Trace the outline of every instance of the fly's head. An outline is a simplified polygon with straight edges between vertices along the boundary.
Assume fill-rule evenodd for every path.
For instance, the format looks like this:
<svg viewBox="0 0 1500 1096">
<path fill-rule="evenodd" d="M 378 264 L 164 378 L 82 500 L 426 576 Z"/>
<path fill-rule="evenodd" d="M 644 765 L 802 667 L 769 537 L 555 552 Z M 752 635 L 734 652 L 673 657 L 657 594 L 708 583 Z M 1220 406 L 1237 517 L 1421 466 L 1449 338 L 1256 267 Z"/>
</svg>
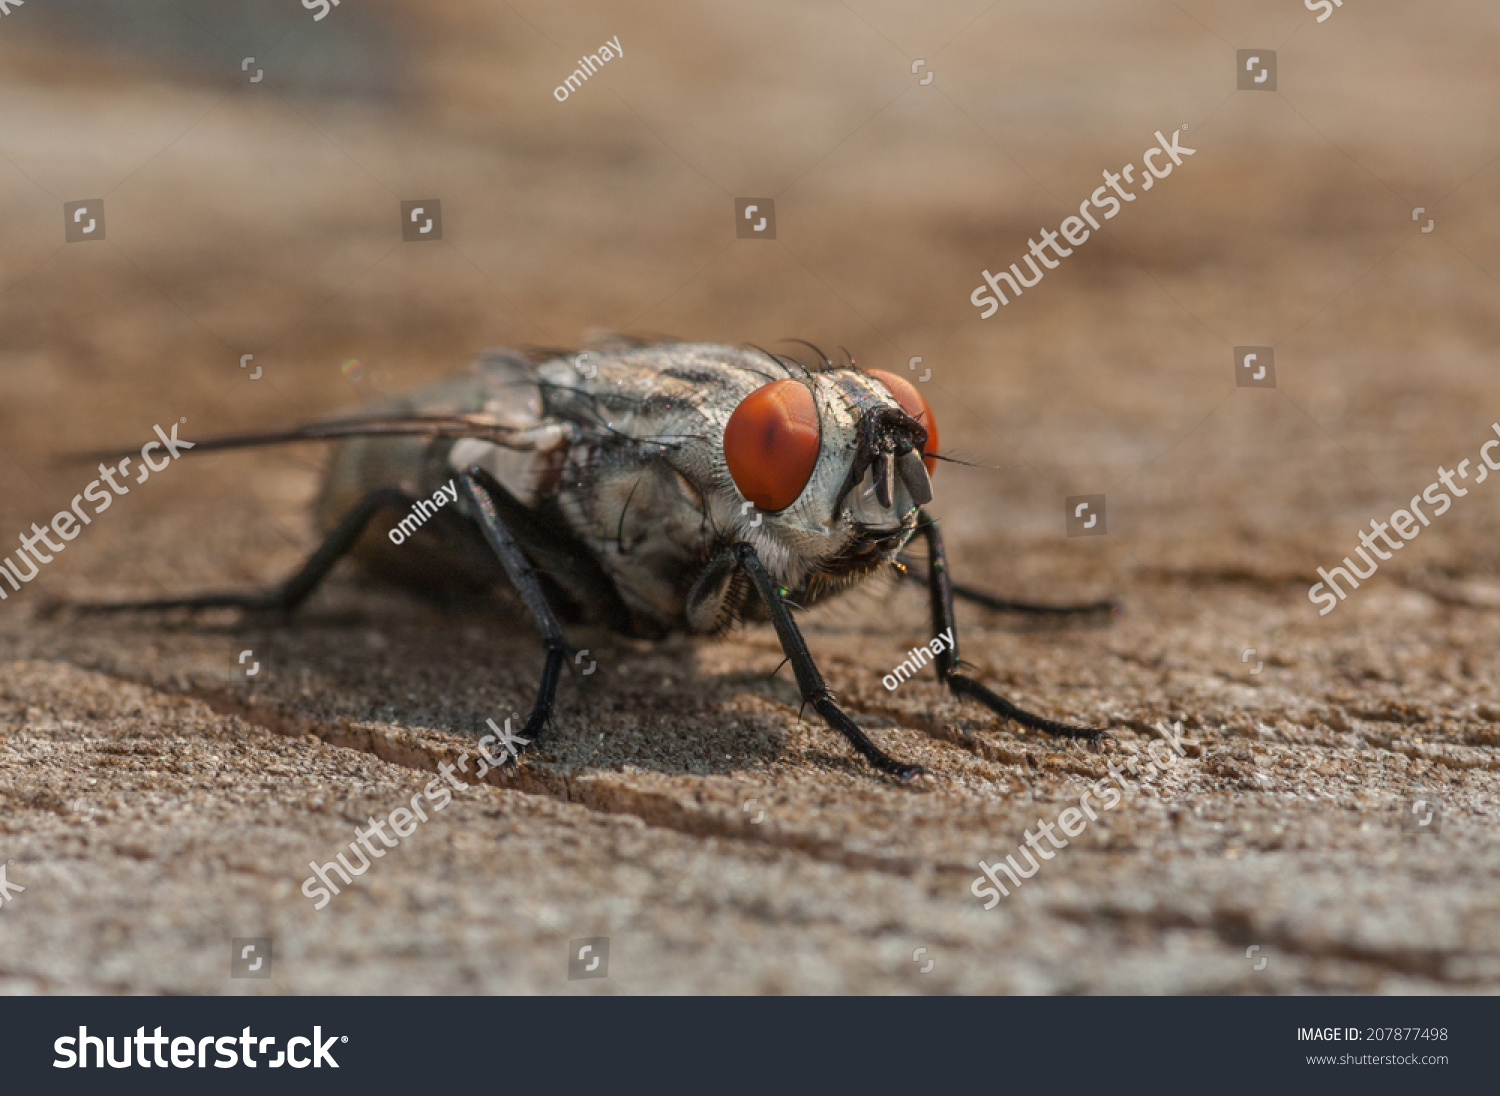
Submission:
<svg viewBox="0 0 1500 1096">
<path fill-rule="evenodd" d="M 916 530 L 917 508 L 932 499 L 930 476 L 936 465 L 937 427 L 930 408 L 915 387 L 890 372 L 836 368 L 802 377 L 773 381 L 747 394 L 730 414 L 723 436 L 723 460 L 739 496 L 754 507 L 755 517 L 734 522 L 740 533 L 756 547 L 764 563 L 789 586 L 800 585 L 808 576 L 839 577 L 869 570 L 894 558 Z"/>
</svg>

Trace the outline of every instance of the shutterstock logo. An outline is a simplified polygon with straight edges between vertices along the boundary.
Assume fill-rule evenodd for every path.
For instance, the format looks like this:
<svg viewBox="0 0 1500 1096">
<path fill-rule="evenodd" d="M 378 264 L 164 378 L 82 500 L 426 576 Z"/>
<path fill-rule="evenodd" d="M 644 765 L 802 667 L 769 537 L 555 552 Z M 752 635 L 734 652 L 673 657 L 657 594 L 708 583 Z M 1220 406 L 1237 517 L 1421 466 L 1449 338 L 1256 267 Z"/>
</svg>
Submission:
<svg viewBox="0 0 1500 1096">
<path fill-rule="evenodd" d="M 441 203 L 437 198 L 401 202 L 402 228 L 402 239 L 408 242 L 417 242 L 442 239 L 442 224 Z"/>
<path fill-rule="evenodd" d="M 105 240 L 104 212 L 103 198 L 64 203 L 65 221 L 65 243 Z"/>
<path fill-rule="evenodd" d="M 272 942 L 271 938 L 233 938 L 231 960 L 231 978 L 256 978 L 267 979 L 271 976 Z"/>
<path fill-rule="evenodd" d="M 604 978 L 608 977 L 609 937 L 571 939 L 569 943 L 568 980 Z"/>
<path fill-rule="evenodd" d="M 1276 388 L 1276 380 L 1273 348 L 1268 346 L 1241 346 L 1234 348 L 1235 373 L 1236 383 L 1238 387 L 1253 387 Z"/>
<path fill-rule="evenodd" d="M 79 1026 L 77 1036 L 61 1036 L 54 1041 L 54 1069 L 90 1068 L 91 1050 L 94 1068 L 125 1069 L 137 1065 L 141 1068 L 208 1068 L 210 1049 L 216 1054 L 212 1067 L 226 1070 L 242 1064 L 250 1069 L 263 1065 L 273 1069 L 288 1065 L 292 1068 L 341 1068 L 330 1052 L 335 1043 L 348 1043 L 348 1035 L 323 1038 L 321 1026 L 315 1026 L 311 1037 L 297 1035 L 287 1040 L 284 1049 L 269 1057 L 277 1042 L 277 1036 L 255 1036 L 247 1025 L 239 1035 L 192 1037 L 163 1035 L 160 1025 L 147 1037 L 144 1026 L 138 1027 L 133 1035 L 119 1036 L 120 1058 L 115 1055 L 116 1036 L 101 1037 L 89 1034 L 86 1026 Z"/>
<path fill-rule="evenodd" d="M 1254 90 L 1276 91 L 1276 52 L 1271 50 L 1241 49 L 1237 53 L 1238 66 L 1237 75 L 1237 90 Z"/>
<path fill-rule="evenodd" d="M 776 239 L 775 202 L 769 198 L 736 198 L 735 203 L 737 238 L 746 239 Z"/>
<path fill-rule="evenodd" d="M 1066 498 L 1066 531 L 1068 537 L 1095 536 L 1106 536 L 1105 494 L 1096 495 L 1070 496 Z"/>
<path fill-rule="evenodd" d="M 1440 805 L 1434 798 L 1415 798 L 1403 804 L 1400 817 L 1402 832 L 1417 834 L 1437 834 L 1441 832 L 1442 813 Z"/>
</svg>

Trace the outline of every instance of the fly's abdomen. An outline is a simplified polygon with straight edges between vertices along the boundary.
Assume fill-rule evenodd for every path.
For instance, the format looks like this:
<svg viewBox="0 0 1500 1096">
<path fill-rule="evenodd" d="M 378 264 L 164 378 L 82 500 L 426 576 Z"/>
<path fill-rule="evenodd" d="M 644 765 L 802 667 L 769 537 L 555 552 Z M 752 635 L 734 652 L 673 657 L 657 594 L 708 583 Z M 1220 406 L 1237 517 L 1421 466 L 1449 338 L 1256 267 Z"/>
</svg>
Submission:
<svg viewBox="0 0 1500 1096">
<path fill-rule="evenodd" d="M 326 533 L 375 488 L 397 487 L 413 501 L 409 509 L 383 511 L 372 520 L 350 555 L 367 569 L 385 579 L 416 587 L 486 588 L 504 579 L 503 572 L 458 503 L 444 500 L 457 489 L 455 455 L 461 464 L 491 465 L 507 488 L 520 477 L 506 462 L 514 455 L 488 442 L 415 437 L 355 438 L 338 444 L 332 454 L 314 510 L 317 527 Z M 541 404 L 534 371 L 526 358 L 508 351 L 484 354 L 467 373 L 362 408 L 358 416 L 474 415 L 521 432 L 537 426 Z M 468 454 L 454 453 L 457 447 L 468 447 Z"/>
</svg>

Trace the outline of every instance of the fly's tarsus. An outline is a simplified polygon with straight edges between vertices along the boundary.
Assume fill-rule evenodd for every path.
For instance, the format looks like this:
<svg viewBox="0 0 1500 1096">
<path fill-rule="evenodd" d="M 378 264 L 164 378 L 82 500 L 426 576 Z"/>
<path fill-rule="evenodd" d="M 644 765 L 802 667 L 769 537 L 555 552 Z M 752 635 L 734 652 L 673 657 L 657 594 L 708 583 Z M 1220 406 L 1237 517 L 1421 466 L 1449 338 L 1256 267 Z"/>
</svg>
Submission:
<svg viewBox="0 0 1500 1096">
<path fill-rule="evenodd" d="M 1083 740 L 1096 745 L 1110 737 L 1104 729 L 1077 726 L 1049 719 L 1024 710 L 967 675 L 959 672 L 958 634 L 953 604 L 954 596 L 959 590 L 950 580 L 945 550 L 937 522 L 924 511 L 919 511 L 918 526 L 927 542 L 929 565 L 927 578 L 934 634 L 950 636 L 950 645 L 933 659 L 938 677 L 956 696 L 970 698 L 984 705 L 996 714 L 1034 730 L 1056 736 Z M 1066 611 L 1073 611 L 1067 607 L 1032 607 Z"/>
<path fill-rule="evenodd" d="M 870 764 L 878 770 L 903 780 L 909 780 L 928 771 L 918 764 L 899 761 L 878 748 L 847 714 L 842 710 L 825 690 L 824 696 L 813 698 L 810 702 L 829 725 L 843 734 Z"/>
<path fill-rule="evenodd" d="M 1111 738 L 1105 729 L 1077 726 L 1056 721 L 1025 711 L 968 676 L 952 672 L 946 677 L 946 682 L 954 695 L 965 696 L 975 700 L 1001 716 L 1034 730 L 1055 736 L 1085 740 L 1093 745 Z"/>
</svg>

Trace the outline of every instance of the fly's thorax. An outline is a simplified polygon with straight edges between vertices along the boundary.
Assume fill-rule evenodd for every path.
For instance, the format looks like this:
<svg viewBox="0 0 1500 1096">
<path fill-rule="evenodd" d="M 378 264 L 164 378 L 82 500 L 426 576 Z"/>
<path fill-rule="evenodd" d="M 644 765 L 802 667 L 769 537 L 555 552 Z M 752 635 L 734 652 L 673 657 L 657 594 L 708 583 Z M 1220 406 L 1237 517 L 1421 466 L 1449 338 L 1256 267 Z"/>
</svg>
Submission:
<svg viewBox="0 0 1500 1096">
<path fill-rule="evenodd" d="M 579 470 L 586 473 L 603 465 L 625 471 L 653 466 L 669 470 L 682 479 L 700 520 L 709 517 L 711 500 L 729 481 L 723 460 L 722 439 L 725 424 L 741 400 L 762 385 L 785 375 L 785 368 L 759 354 L 714 344 L 669 344 L 611 353 L 586 352 L 542 363 L 537 370 L 550 415 L 579 425 L 582 441 L 575 451 L 574 462 L 594 466 Z"/>
</svg>

